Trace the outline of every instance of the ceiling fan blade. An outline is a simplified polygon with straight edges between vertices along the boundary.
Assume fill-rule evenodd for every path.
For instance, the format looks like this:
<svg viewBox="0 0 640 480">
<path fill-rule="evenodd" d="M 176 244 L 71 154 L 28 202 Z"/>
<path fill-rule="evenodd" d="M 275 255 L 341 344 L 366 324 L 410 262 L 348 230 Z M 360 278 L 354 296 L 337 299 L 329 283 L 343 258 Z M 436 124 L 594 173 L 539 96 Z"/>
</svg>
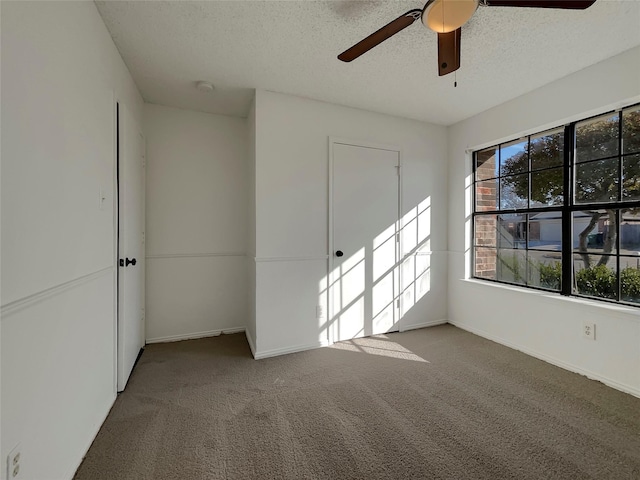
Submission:
<svg viewBox="0 0 640 480">
<path fill-rule="evenodd" d="M 588 8 L 595 3 L 596 0 L 486 0 L 480 3 L 487 6 L 504 7 L 521 7 L 544 8 L 567 9 L 573 9 L 582 10 Z"/>
<path fill-rule="evenodd" d="M 439 77 L 450 73 L 460 68 L 460 53 L 461 27 L 451 33 L 438 33 L 438 61 Z"/>
<path fill-rule="evenodd" d="M 422 9 L 415 9 L 409 11 L 391 22 L 353 46 L 342 53 L 338 55 L 338 59 L 345 62 L 350 62 L 412 24 L 415 20 L 419 19 L 422 13 Z"/>
</svg>

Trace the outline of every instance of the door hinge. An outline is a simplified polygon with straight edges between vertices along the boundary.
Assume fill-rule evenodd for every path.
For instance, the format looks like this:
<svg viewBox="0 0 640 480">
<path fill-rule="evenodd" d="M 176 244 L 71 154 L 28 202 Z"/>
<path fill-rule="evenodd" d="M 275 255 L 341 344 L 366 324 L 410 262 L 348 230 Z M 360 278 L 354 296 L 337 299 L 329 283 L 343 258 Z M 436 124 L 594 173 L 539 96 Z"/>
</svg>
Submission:
<svg viewBox="0 0 640 480">
<path fill-rule="evenodd" d="M 400 300 L 399 297 L 396 301 L 396 308 L 400 308 Z"/>
<path fill-rule="evenodd" d="M 400 234 L 398 233 L 396 233 L 396 243 L 399 243 L 400 241 Z"/>
<path fill-rule="evenodd" d="M 395 167 L 397 171 L 397 176 L 400 176 L 400 172 L 401 166 L 400 167 L 399 165 Z"/>
</svg>

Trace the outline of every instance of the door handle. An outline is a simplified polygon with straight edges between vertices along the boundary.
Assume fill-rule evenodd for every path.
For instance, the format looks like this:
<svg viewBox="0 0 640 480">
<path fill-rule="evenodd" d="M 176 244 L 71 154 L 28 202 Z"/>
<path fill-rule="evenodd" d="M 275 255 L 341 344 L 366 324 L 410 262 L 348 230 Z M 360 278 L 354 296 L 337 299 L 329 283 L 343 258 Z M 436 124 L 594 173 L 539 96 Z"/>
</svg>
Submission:
<svg viewBox="0 0 640 480">
<path fill-rule="evenodd" d="M 342 257 L 344 254 L 341 250 L 337 250 L 335 253 L 336 257 Z"/>
<path fill-rule="evenodd" d="M 132 259 L 126 258 L 125 265 L 125 267 L 131 265 L 135 266 L 137 262 L 135 258 Z"/>
</svg>

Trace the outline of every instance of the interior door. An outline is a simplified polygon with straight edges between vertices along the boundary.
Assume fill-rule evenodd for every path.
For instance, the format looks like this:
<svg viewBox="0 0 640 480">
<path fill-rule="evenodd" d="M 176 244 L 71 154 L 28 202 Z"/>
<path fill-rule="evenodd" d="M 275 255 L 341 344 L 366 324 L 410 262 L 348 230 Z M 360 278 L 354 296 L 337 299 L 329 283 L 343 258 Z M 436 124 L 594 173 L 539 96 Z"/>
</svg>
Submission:
<svg viewBox="0 0 640 480">
<path fill-rule="evenodd" d="M 138 125 L 124 104 L 118 104 L 118 186 L 119 234 L 118 247 L 119 251 L 118 268 L 118 330 L 117 385 L 118 391 L 124 390 L 140 351 L 144 344 L 144 254 L 144 207 L 145 185 L 145 140 Z"/>
<path fill-rule="evenodd" d="M 330 334 L 332 342 L 398 330 L 399 311 L 397 301 L 400 289 L 398 272 L 399 242 L 397 227 L 399 215 L 399 152 L 333 142 L 332 195 L 333 250 L 330 265 Z"/>
</svg>

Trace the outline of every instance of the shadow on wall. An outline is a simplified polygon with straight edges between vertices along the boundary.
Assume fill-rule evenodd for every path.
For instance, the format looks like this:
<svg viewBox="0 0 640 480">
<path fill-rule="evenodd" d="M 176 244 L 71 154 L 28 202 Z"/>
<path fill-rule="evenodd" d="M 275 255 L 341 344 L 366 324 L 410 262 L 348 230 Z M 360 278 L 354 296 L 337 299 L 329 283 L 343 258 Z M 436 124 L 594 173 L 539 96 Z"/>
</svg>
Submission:
<svg viewBox="0 0 640 480">
<path fill-rule="evenodd" d="M 397 331 L 401 320 L 431 289 L 431 252 L 430 243 L 431 221 L 431 198 L 427 198 L 411 209 L 399 220 L 390 225 L 353 255 L 341 261 L 333 260 L 335 268 L 319 282 L 319 305 L 328 305 L 327 315 L 321 315 L 319 322 L 319 334 L 331 342 Z"/>
</svg>

